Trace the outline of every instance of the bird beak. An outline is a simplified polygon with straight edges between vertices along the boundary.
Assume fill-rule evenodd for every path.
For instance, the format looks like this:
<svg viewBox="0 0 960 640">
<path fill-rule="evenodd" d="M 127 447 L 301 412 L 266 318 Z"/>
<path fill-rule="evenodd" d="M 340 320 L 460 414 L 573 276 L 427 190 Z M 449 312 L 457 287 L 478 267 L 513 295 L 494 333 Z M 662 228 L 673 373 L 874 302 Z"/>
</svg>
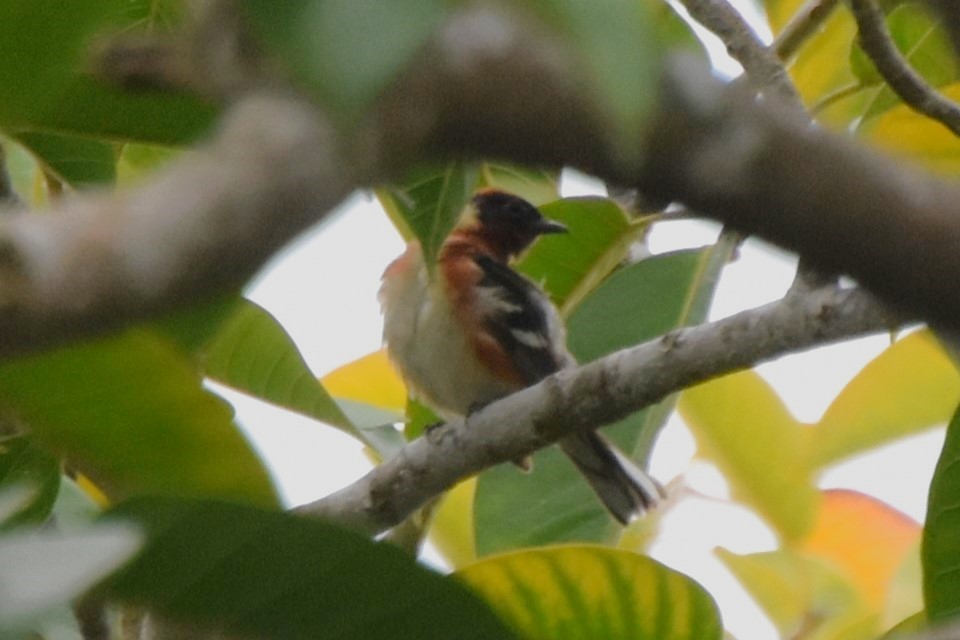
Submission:
<svg viewBox="0 0 960 640">
<path fill-rule="evenodd" d="M 568 229 L 566 226 L 558 222 L 544 218 L 537 224 L 536 231 L 540 234 L 548 234 L 567 233 Z"/>
</svg>

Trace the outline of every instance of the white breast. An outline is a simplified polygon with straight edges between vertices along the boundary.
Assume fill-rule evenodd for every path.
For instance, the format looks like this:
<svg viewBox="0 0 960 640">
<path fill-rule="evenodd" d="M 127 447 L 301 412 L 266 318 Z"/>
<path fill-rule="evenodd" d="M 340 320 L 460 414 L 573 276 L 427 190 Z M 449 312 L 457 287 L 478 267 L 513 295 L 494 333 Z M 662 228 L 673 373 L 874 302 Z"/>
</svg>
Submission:
<svg viewBox="0 0 960 640">
<path fill-rule="evenodd" d="M 384 339 L 391 359 L 398 368 L 414 395 L 447 417 L 454 415 L 466 415 L 470 409 L 512 392 L 511 386 L 496 380 L 478 360 L 462 326 L 450 308 L 440 282 L 429 282 L 418 248 L 414 244 L 398 262 L 391 266 L 380 290 L 380 300 L 384 318 Z"/>
</svg>

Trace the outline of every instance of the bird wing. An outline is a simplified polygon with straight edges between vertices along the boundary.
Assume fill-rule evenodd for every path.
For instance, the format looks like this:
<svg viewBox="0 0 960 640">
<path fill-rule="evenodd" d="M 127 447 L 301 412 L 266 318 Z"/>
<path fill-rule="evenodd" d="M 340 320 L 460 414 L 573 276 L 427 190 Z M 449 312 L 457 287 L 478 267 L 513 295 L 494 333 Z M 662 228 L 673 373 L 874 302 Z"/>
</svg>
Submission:
<svg viewBox="0 0 960 640">
<path fill-rule="evenodd" d="M 482 276 L 477 285 L 479 293 L 487 300 L 482 306 L 484 328 L 493 336 L 509 355 L 513 365 L 528 386 L 554 373 L 573 361 L 565 349 L 565 337 L 562 323 L 555 309 L 546 296 L 538 287 L 505 264 L 490 256 L 481 254 L 474 257 L 474 261 L 481 268 Z"/>
<path fill-rule="evenodd" d="M 485 330 L 493 336 L 509 356 L 511 365 L 528 385 L 538 381 L 573 363 L 573 357 L 566 351 L 564 330 L 559 315 L 542 290 L 504 263 L 484 254 L 473 257 L 483 274 L 477 285 L 483 299 L 481 306 Z M 587 479 L 608 510 L 621 523 L 626 524 L 646 509 L 652 507 L 662 495 L 660 487 L 626 455 L 620 452 L 595 431 L 572 433 L 559 441 L 561 448 Z M 516 462 L 527 470 L 531 463 L 527 459 Z"/>
</svg>

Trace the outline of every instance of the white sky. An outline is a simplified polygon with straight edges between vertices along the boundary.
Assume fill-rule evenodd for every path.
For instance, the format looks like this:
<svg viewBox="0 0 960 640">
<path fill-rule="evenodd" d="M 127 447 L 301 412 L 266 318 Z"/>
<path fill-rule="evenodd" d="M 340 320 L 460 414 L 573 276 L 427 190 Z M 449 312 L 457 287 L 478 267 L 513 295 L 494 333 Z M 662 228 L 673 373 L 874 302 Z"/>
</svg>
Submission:
<svg viewBox="0 0 960 640">
<path fill-rule="evenodd" d="M 342 212 L 286 250 L 249 288 L 248 295 L 275 315 L 291 335 L 318 376 L 380 347 L 381 322 L 376 297 L 380 274 L 391 258 L 402 251 L 402 243 L 375 201 L 357 193 L 343 205 Z M 738 638 L 760 640 L 777 638 L 776 630 L 711 552 L 718 546 L 740 553 L 775 549 L 775 537 L 754 514 L 723 502 L 728 496 L 723 478 L 711 465 L 694 459 L 694 440 L 676 417 L 663 432 L 652 459 L 652 474 L 665 484 L 682 473 L 687 484 L 707 497 L 687 499 L 665 517 L 661 535 L 651 555 L 699 580 L 719 602 L 726 628 Z M 357 441 L 307 419 L 224 390 L 237 409 L 239 418 L 270 464 L 284 496 L 292 505 L 316 499 L 359 478 L 369 466 Z M 820 486 L 853 488 L 875 496 L 922 522 L 927 491 L 943 438 L 942 429 L 888 445 L 868 455 L 828 470 Z M 798 419 L 814 422 L 851 377 L 887 345 L 887 337 L 872 337 L 791 356 L 758 367 L 761 375 L 772 384 Z M 738 261 L 725 269 L 711 314 L 712 320 L 781 298 L 793 278 L 793 259 L 758 242 L 748 241 Z M 715 225 L 688 221 L 659 226 L 650 241 L 655 252 L 710 243 L 717 235 Z M 564 181 L 564 195 L 600 193 L 599 184 L 579 176 Z M 724 58 L 717 40 L 708 34 L 709 46 L 721 73 L 737 75 L 739 68 Z"/>
</svg>

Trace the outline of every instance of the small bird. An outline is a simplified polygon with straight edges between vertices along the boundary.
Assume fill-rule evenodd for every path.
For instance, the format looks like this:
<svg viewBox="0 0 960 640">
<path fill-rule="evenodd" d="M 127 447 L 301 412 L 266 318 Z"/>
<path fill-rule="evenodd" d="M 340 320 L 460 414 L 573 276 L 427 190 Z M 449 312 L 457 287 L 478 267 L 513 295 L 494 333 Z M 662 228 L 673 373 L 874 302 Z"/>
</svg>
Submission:
<svg viewBox="0 0 960 640">
<path fill-rule="evenodd" d="M 477 408 L 532 384 L 576 362 L 566 348 L 565 330 L 558 313 L 543 290 L 511 268 L 510 261 L 542 235 L 566 232 L 566 227 L 544 217 L 536 207 L 520 197 L 494 188 L 477 191 L 462 219 L 441 246 L 433 278 L 429 277 L 419 243 L 414 241 L 384 271 L 379 297 L 384 318 L 384 338 L 389 356 L 413 394 L 446 418 L 465 416 Z M 577 433 L 563 438 L 558 444 L 590 484 L 611 514 L 624 525 L 655 503 L 662 492 L 658 484 L 595 431 Z"/>
</svg>

